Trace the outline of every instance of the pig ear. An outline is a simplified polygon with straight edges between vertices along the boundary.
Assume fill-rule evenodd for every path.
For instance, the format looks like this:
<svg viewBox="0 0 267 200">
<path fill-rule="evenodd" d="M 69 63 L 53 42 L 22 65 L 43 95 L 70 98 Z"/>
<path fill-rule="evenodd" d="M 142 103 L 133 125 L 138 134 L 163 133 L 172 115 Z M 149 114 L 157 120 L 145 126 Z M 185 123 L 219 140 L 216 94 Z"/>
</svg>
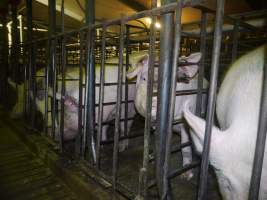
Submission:
<svg viewBox="0 0 267 200">
<path fill-rule="evenodd" d="M 186 61 L 186 62 L 193 63 L 198 63 L 200 60 L 202 56 L 201 52 L 198 52 L 190 54 L 188 57 L 183 57 L 182 59 Z"/>
<path fill-rule="evenodd" d="M 182 57 L 181 56 L 180 61 L 182 61 L 186 62 L 184 66 L 179 67 L 179 72 L 185 75 L 186 77 L 191 78 L 192 78 L 197 74 L 198 70 L 199 67 L 197 63 L 200 61 L 202 54 L 199 52 L 191 54 L 187 57 Z M 189 63 L 187 66 L 186 63 Z M 192 63 L 196 63 L 195 65 Z"/>
<path fill-rule="evenodd" d="M 143 65 L 144 66 L 148 64 L 148 56 L 146 55 L 142 57 L 137 61 L 138 62 L 132 65 L 135 65 L 135 69 L 134 67 L 133 71 L 129 72 L 127 72 L 127 78 L 130 79 L 134 78 L 135 77 L 142 72 Z"/>
</svg>

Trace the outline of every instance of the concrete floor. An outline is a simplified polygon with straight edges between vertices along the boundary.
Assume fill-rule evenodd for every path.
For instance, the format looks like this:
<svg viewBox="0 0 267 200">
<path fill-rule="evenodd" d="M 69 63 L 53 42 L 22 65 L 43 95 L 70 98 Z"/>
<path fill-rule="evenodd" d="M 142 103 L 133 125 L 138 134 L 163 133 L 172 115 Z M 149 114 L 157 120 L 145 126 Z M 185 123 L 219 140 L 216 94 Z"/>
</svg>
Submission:
<svg viewBox="0 0 267 200">
<path fill-rule="evenodd" d="M 32 199 L 37 200 L 58 200 L 62 199 L 67 200 L 71 200 L 78 199 L 62 181 L 55 176 L 52 172 L 41 160 L 34 156 L 28 148 L 21 141 L 14 132 L 3 120 L 3 119 L 7 117 L 4 113 L 0 111 L 0 199 L 7 200 L 27 200 Z"/>
</svg>

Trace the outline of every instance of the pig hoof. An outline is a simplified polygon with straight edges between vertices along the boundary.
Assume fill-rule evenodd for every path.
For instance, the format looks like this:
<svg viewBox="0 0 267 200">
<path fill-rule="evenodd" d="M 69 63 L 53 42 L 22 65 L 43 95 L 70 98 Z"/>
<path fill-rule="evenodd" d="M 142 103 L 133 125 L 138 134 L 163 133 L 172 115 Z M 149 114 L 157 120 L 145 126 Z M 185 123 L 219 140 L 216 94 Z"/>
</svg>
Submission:
<svg viewBox="0 0 267 200">
<path fill-rule="evenodd" d="M 119 142 L 119 152 L 121 152 L 125 151 L 128 147 L 128 140 L 123 140 Z"/>
<path fill-rule="evenodd" d="M 192 178 L 194 175 L 192 171 L 193 170 L 189 170 L 189 171 L 184 172 L 186 173 L 181 174 L 181 178 L 187 180 L 188 182 L 191 178 L 192 180 Z"/>
</svg>

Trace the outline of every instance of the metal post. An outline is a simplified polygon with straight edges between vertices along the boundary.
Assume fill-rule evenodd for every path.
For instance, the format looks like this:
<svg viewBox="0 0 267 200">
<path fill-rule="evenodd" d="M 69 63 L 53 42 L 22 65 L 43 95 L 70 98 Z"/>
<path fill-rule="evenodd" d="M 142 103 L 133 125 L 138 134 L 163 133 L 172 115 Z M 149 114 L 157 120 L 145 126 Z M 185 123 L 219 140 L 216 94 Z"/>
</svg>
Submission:
<svg viewBox="0 0 267 200">
<path fill-rule="evenodd" d="M 30 116 L 31 104 L 30 98 L 31 84 L 31 63 L 32 49 L 31 44 L 29 44 L 28 49 L 28 64 L 26 67 L 26 75 L 28 79 L 27 83 L 27 87 L 26 104 L 26 109 L 27 116 Z M 33 38 L 33 32 L 32 15 L 32 1 L 30 0 L 26 0 L 27 22 L 27 42 L 31 42 Z M 26 94 L 26 91 L 25 92 Z"/>
<path fill-rule="evenodd" d="M 239 24 L 239 20 L 236 20 L 234 26 L 233 34 L 232 39 L 233 39 L 232 43 L 233 41 L 232 45 L 233 43 L 232 50 L 232 62 L 236 60 L 237 56 L 238 40 Z"/>
<path fill-rule="evenodd" d="M 103 25 L 101 50 L 101 59 L 100 78 L 100 82 L 99 95 L 99 99 L 98 118 L 98 128 L 97 137 L 96 156 L 96 165 L 99 170 L 100 167 L 100 145 L 102 132 L 103 124 L 102 126 L 103 118 L 103 110 L 104 96 L 104 92 L 105 74 L 105 67 L 106 45 L 106 27 L 107 26 Z"/>
<path fill-rule="evenodd" d="M 202 94 L 204 75 L 205 64 L 206 46 L 206 35 L 207 17 L 207 13 L 203 11 L 202 10 L 201 22 L 200 41 L 200 51 L 202 56 L 201 58 L 198 76 L 198 91 L 197 95 L 196 112 L 197 116 L 201 116 L 202 112 L 202 98 L 203 98 Z"/>
<path fill-rule="evenodd" d="M 78 120 L 78 135 L 75 140 L 75 153 L 77 157 L 80 155 L 81 151 L 81 144 L 83 125 L 82 121 L 83 119 L 83 81 L 83 68 L 84 50 L 83 52 L 84 46 L 84 34 L 81 30 L 80 32 L 80 51 L 79 68 L 79 103 Z"/>
<path fill-rule="evenodd" d="M 122 89 L 123 71 L 123 59 L 124 45 L 124 41 L 125 25 L 123 19 L 121 22 L 120 28 L 120 32 L 119 53 L 119 60 L 118 77 L 117 96 L 116 109 L 115 128 L 114 138 L 113 155 L 113 162 L 112 175 L 113 191 L 117 190 L 116 189 L 117 183 L 118 160 L 119 142 L 120 131 L 120 127 L 121 109 Z"/>
<path fill-rule="evenodd" d="M 19 57 L 18 59 L 19 37 L 18 27 L 17 10 L 17 6 L 15 2 L 12 5 L 11 3 L 12 19 L 12 33 L 11 31 L 12 36 L 11 39 L 12 37 L 11 55 L 10 59 L 11 67 L 10 71 L 12 72 L 12 77 L 16 84 L 16 87 L 17 85 L 19 72 L 18 71 L 18 63 Z M 16 88 L 17 91 L 17 87 Z"/>
<path fill-rule="evenodd" d="M 86 117 L 85 118 L 84 123 L 85 127 L 84 128 L 85 132 L 84 139 L 87 138 L 82 142 L 86 143 L 87 139 L 88 148 L 89 152 L 91 152 L 93 163 L 97 162 L 96 161 L 95 148 L 94 134 L 95 128 L 95 75 L 94 48 L 94 41 L 95 33 L 94 35 L 95 30 L 91 28 L 90 27 L 88 31 L 87 44 L 87 58 L 86 67 L 87 71 L 86 76 L 86 89 L 85 98 L 86 100 L 85 107 L 87 107 L 84 112 Z M 95 21 L 95 1 L 93 0 L 86 0 L 86 24 L 89 25 L 93 25 Z"/>
<path fill-rule="evenodd" d="M 7 29 L 6 25 L 7 25 L 6 13 L 3 12 L 0 17 L 1 17 L 1 21 L 2 25 L 1 32 L 1 54 L 2 59 L 1 66 L 1 75 L 0 73 L 1 81 L 1 102 L 4 104 L 2 105 L 7 105 L 8 99 L 6 98 L 7 94 L 7 90 L 8 74 L 8 36 Z"/>
<path fill-rule="evenodd" d="M 46 58 L 45 75 L 45 89 L 44 87 L 45 93 L 45 109 L 44 126 L 45 129 L 44 132 L 46 136 L 48 132 L 48 110 L 49 108 L 48 103 L 49 99 L 48 97 L 49 81 L 49 76 L 50 60 L 50 39 L 48 39 L 46 43 Z"/>
<path fill-rule="evenodd" d="M 48 77 L 52 77 L 51 78 L 49 82 L 51 84 L 52 88 L 53 96 L 52 95 L 51 111 L 52 131 L 52 138 L 56 137 L 55 136 L 56 116 L 56 103 L 57 105 L 56 96 L 57 81 L 56 62 L 56 39 L 51 39 L 50 52 L 50 67 L 48 75 Z M 49 15 L 49 28 L 48 33 L 50 37 L 54 35 L 56 31 L 56 1 L 54 0 L 50 0 L 48 1 Z"/>
<path fill-rule="evenodd" d="M 216 17 L 215 26 L 215 30 L 213 44 L 212 58 L 211 73 L 209 93 L 208 97 L 207 114 L 206 119 L 205 136 L 201 163 L 200 178 L 199 186 L 198 191 L 198 200 L 202 200 L 206 199 L 207 183 L 208 174 L 209 160 L 210 143 L 211 135 L 211 129 L 213 124 L 214 118 L 214 113 L 216 100 L 217 78 L 219 65 L 219 61 L 221 44 L 222 33 L 222 29 L 224 10 L 224 0 L 217 0 Z"/>
<path fill-rule="evenodd" d="M 124 133 L 125 135 L 123 136 L 128 136 L 128 84 L 128 80 L 126 76 L 125 77 L 124 83 L 125 81 L 124 90 L 125 94 L 124 99 L 125 102 L 124 107 L 125 105 L 124 114 Z M 129 54 L 130 36 L 130 27 L 128 26 L 126 26 L 126 36 L 125 43 L 126 53 L 126 60 L 125 71 L 127 72 L 129 68 Z"/>
<path fill-rule="evenodd" d="M 166 142 L 165 160 L 164 164 L 163 173 L 163 190 L 162 194 L 161 199 L 167 199 L 172 198 L 172 197 L 168 175 L 169 175 L 169 168 L 171 152 L 171 143 L 173 126 L 172 126 L 174 118 L 175 105 L 176 93 L 176 87 L 177 79 L 176 77 L 177 73 L 178 59 L 180 51 L 181 31 L 181 18 L 182 12 L 183 0 L 179 0 L 179 2 L 176 9 L 175 16 L 175 25 L 173 53 L 172 59 L 171 80 L 170 78 L 171 83 L 171 87 L 170 89 L 171 91 L 169 101 L 169 117 L 168 115 L 169 120 L 167 125 Z"/>
<path fill-rule="evenodd" d="M 260 110 L 259 118 L 258 131 L 255 150 L 254 157 L 253 168 L 251 178 L 249 194 L 249 200 L 258 200 L 261 178 L 265 148 L 266 139 L 267 127 L 267 49 L 265 45 L 265 51 L 264 60 L 265 62 L 263 68 L 264 73 L 263 80 L 261 99 Z"/>
<path fill-rule="evenodd" d="M 66 59 L 66 55 L 65 49 L 66 47 L 65 42 L 66 44 L 65 37 L 66 36 L 63 36 L 61 42 L 61 72 L 62 76 L 61 85 L 61 108 L 60 113 L 61 111 L 60 124 L 60 150 L 62 154 L 64 146 L 64 122 L 65 102 L 65 77 Z M 64 33 L 64 0 L 62 0 L 61 3 L 61 32 Z"/>
<path fill-rule="evenodd" d="M 155 141 L 156 157 L 157 157 L 156 162 L 156 174 L 157 184 L 159 191 L 159 193 L 162 200 L 164 196 L 163 192 L 163 168 L 165 160 L 166 142 L 169 120 L 169 102 L 168 100 L 170 96 L 171 78 L 172 70 L 170 66 L 172 65 L 173 30 L 173 13 L 170 13 L 162 15 L 161 20 L 161 24 L 162 26 L 160 36 L 160 60 L 158 84 L 158 93 L 157 100 L 158 98 L 157 109 L 157 120 Z M 173 2 L 170 0 L 162 0 L 161 3 L 163 5 Z"/>
<path fill-rule="evenodd" d="M 144 138 L 144 146 L 143 161 L 143 165 L 141 169 L 140 168 L 139 181 L 138 196 L 141 198 L 142 195 L 145 200 L 147 199 L 147 182 L 149 158 L 150 141 L 151 121 L 152 100 L 153 94 L 154 71 L 155 53 L 155 49 L 156 33 L 154 24 L 156 20 L 156 16 L 154 15 L 153 14 L 150 26 L 150 32 L 149 39 L 150 37 L 149 46 L 149 54 L 148 73 L 147 92 L 146 113 L 145 119 Z M 157 0 L 152 0 L 151 5 L 151 9 L 156 8 L 157 4 Z"/>
</svg>

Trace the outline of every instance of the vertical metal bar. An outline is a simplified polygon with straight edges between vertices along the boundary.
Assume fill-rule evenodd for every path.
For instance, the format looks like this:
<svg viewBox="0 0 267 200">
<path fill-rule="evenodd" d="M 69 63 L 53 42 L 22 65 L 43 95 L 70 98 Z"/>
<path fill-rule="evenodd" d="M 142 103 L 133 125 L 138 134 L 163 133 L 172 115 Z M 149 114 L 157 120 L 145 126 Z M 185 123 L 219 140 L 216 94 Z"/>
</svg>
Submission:
<svg viewBox="0 0 267 200">
<path fill-rule="evenodd" d="M 106 45 L 106 27 L 107 26 L 103 25 L 101 50 L 101 60 L 100 77 L 100 81 L 99 96 L 99 100 L 98 119 L 98 130 L 97 135 L 96 158 L 96 165 L 99 170 L 100 167 L 100 145 L 102 132 L 103 124 L 102 126 L 103 118 L 103 110 L 104 96 L 104 92 L 105 74 L 105 67 Z"/>
<path fill-rule="evenodd" d="M 28 63 L 27 70 L 28 74 L 27 89 L 27 116 L 30 116 L 30 111 L 31 103 L 30 99 L 31 81 L 31 58 L 32 52 L 31 43 L 28 47 Z M 27 42 L 31 42 L 33 38 L 33 32 L 32 15 L 32 1 L 30 0 L 26 0 L 27 22 Z"/>
<path fill-rule="evenodd" d="M 50 77 L 49 79 L 50 72 L 49 74 L 50 62 L 50 48 L 51 42 L 50 44 L 50 39 L 48 39 L 46 43 L 46 58 L 45 75 L 45 89 L 44 87 L 45 95 L 45 109 L 44 126 L 45 129 L 44 132 L 46 136 L 48 132 L 48 110 L 49 108 L 48 103 L 49 99 L 48 97 L 49 81 Z"/>
<path fill-rule="evenodd" d="M 161 199 L 167 199 L 172 197 L 169 180 L 168 179 L 169 172 L 169 168 L 171 152 L 171 148 L 172 130 L 173 130 L 172 123 L 174 119 L 175 104 L 176 94 L 176 85 L 177 81 L 176 77 L 177 73 L 178 59 L 180 51 L 181 31 L 181 18 L 182 12 L 183 0 L 179 0 L 179 2 L 175 11 L 175 16 L 174 43 L 172 60 L 171 79 L 171 89 L 169 104 L 169 120 L 167 126 L 167 135 L 166 144 L 165 159 L 163 171 L 163 193 Z"/>
<path fill-rule="evenodd" d="M 17 7 L 16 3 L 12 3 L 14 4 L 11 4 L 12 18 L 12 33 L 11 31 L 12 37 L 11 55 L 11 59 L 10 61 L 11 65 L 11 69 L 13 80 L 15 81 L 16 85 L 16 89 L 17 91 L 18 74 L 19 76 L 18 69 L 18 57 L 19 39 L 18 25 L 17 12 Z M 14 59 L 15 58 L 17 59 Z"/>
<path fill-rule="evenodd" d="M 211 136 L 211 130 L 213 123 L 216 98 L 217 80 L 218 70 L 219 66 L 219 62 L 221 43 L 222 33 L 222 29 L 224 10 L 224 0 L 217 0 L 216 17 L 215 26 L 215 30 L 213 44 L 212 58 L 211 73 L 209 93 L 208 97 L 207 114 L 206 118 L 205 137 L 203 148 L 202 158 L 201 162 L 200 179 L 198 191 L 198 200 L 202 200 L 206 199 L 207 183 L 208 172 L 209 160 L 210 142 Z"/>
<path fill-rule="evenodd" d="M 1 93 L 1 98 L 3 105 L 7 105 L 8 99 L 5 97 L 7 97 L 7 93 L 8 75 L 8 40 L 7 23 L 6 13 L 3 12 L 1 16 L 2 30 L 2 41 L 1 39 L 2 45 L 1 44 L 2 48 L 2 67 L 1 65 L 2 72 L 0 76 L 2 77 L 1 88 L 2 88 Z"/>
<path fill-rule="evenodd" d="M 35 128 L 36 116 L 36 91 L 37 93 L 36 86 L 36 60 L 35 62 L 37 48 L 36 43 L 33 43 L 31 46 L 32 55 L 31 56 L 31 89 L 32 98 L 31 113 L 31 127 L 34 128 Z"/>
<path fill-rule="evenodd" d="M 60 122 L 60 151 L 63 152 L 64 144 L 64 123 L 65 103 L 65 69 L 66 65 L 65 48 L 66 47 L 65 45 L 66 41 L 65 36 L 62 36 L 61 47 L 61 72 L 62 76 L 61 85 L 61 104 L 60 115 L 61 113 Z M 61 0 L 61 32 L 64 33 L 64 0 Z"/>
<path fill-rule="evenodd" d="M 83 119 L 83 82 L 83 58 L 84 60 L 83 51 L 84 47 L 83 43 L 84 39 L 84 34 L 81 30 L 80 35 L 80 51 L 79 68 L 79 103 L 78 120 L 78 136 L 76 137 L 75 146 L 75 152 L 77 157 L 80 155 L 81 151 L 81 144 L 83 125 L 82 121 Z"/>
<path fill-rule="evenodd" d="M 202 12 L 201 21 L 200 40 L 200 51 L 202 56 L 200 62 L 199 66 L 198 81 L 198 88 L 197 97 L 196 110 L 196 114 L 197 116 L 201 116 L 202 110 L 202 94 L 204 75 L 205 64 L 206 46 L 206 35 L 207 17 L 207 13 L 203 11 Z"/>
<path fill-rule="evenodd" d="M 51 79 L 52 83 L 52 105 L 51 103 L 52 108 L 51 112 L 52 116 L 51 115 L 52 127 L 52 138 L 55 139 L 55 135 L 56 121 L 56 103 L 57 105 L 56 95 L 57 77 L 56 60 L 56 39 L 52 39 L 51 42 L 50 51 L 51 49 L 51 67 L 52 75 Z"/>
<path fill-rule="evenodd" d="M 56 86 L 57 82 L 56 65 L 56 39 L 51 39 L 50 52 L 50 62 L 49 77 L 51 77 L 50 81 L 49 81 L 52 87 L 52 94 L 53 92 L 51 107 L 51 111 L 52 131 L 52 138 L 56 137 L 55 136 L 55 129 L 56 123 L 55 125 L 56 115 L 56 102 L 57 104 L 56 97 Z M 49 15 L 49 28 L 48 33 L 50 37 L 55 34 L 56 30 L 56 4 L 55 0 L 50 0 L 48 1 Z"/>
<path fill-rule="evenodd" d="M 143 161 L 143 165 L 141 169 L 140 168 L 138 194 L 141 198 L 142 195 L 145 200 L 147 199 L 147 182 L 149 157 L 150 141 L 151 121 L 152 99 L 153 93 L 154 71 L 155 53 L 155 49 L 156 33 L 154 24 L 156 21 L 156 16 L 154 15 L 153 14 L 150 26 L 149 43 L 149 51 L 148 72 L 147 92 L 146 113 L 145 119 L 144 138 L 144 144 Z M 156 8 L 157 4 L 157 0 L 152 0 L 151 5 L 151 9 Z"/>
<path fill-rule="evenodd" d="M 249 200 L 258 200 L 260 187 L 261 177 L 263 164 L 265 149 L 266 138 L 267 128 L 267 48 L 265 45 L 264 52 L 264 60 L 263 73 L 264 71 L 262 90 L 261 98 L 260 111 L 259 118 L 258 131 L 255 150 L 254 157 L 253 168 L 251 178 L 249 194 Z"/>
<path fill-rule="evenodd" d="M 95 163 L 96 162 L 94 134 L 95 128 L 95 71 L 94 64 L 95 66 L 94 59 L 94 36 L 95 30 L 91 28 L 90 27 L 87 41 L 87 61 L 86 65 L 87 69 L 86 78 L 86 96 L 85 98 L 87 102 L 86 101 L 85 107 L 87 107 L 87 112 L 84 112 L 86 116 L 84 121 L 85 127 L 84 126 L 85 132 L 85 134 L 88 141 L 87 143 L 89 152 L 91 152 L 93 163 Z M 93 0 L 86 0 L 86 22 L 89 26 L 90 25 L 94 24 L 95 20 L 95 1 Z M 86 141 L 83 142 L 86 143 Z"/>
<path fill-rule="evenodd" d="M 128 136 L 128 88 L 129 88 L 128 84 L 128 80 L 126 76 L 126 74 L 125 76 L 124 83 L 125 81 L 124 90 L 125 93 L 124 98 L 125 103 L 124 106 L 125 106 L 124 109 L 124 132 L 125 136 Z M 126 55 L 125 75 L 127 71 L 128 71 L 129 67 L 129 55 L 130 51 L 129 47 L 130 43 L 130 27 L 126 25 L 126 37 L 125 41 Z"/>
<path fill-rule="evenodd" d="M 171 78 L 171 74 L 172 72 L 170 67 L 172 63 L 173 37 L 173 13 L 169 13 L 161 16 L 161 24 L 162 26 L 160 36 L 160 60 L 158 85 L 157 108 L 157 120 L 155 140 L 156 158 L 156 178 L 160 196 L 161 200 L 164 196 L 163 192 L 163 168 L 165 160 L 166 143 L 169 119 L 169 102 L 168 100 L 170 96 Z M 162 0 L 160 5 L 164 5 L 173 2 L 170 0 Z"/>
<path fill-rule="evenodd" d="M 120 31 L 119 54 L 119 60 L 118 77 L 117 96 L 116 109 L 115 128 L 114 138 L 113 155 L 113 160 L 112 177 L 113 189 L 115 192 L 116 188 L 117 181 L 118 161 L 119 141 L 120 129 L 121 108 L 122 90 L 123 70 L 123 62 L 124 42 L 124 38 L 125 26 L 124 21 L 121 21 L 120 27 Z"/>
<path fill-rule="evenodd" d="M 238 40 L 239 24 L 239 20 L 236 20 L 234 25 L 233 36 L 232 35 L 233 39 L 232 37 L 233 41 L 231 42 L 233 42 L 232 51 L 232 63 L 235 59 L 236 61 L 237 56 Z"/>
</svg>

